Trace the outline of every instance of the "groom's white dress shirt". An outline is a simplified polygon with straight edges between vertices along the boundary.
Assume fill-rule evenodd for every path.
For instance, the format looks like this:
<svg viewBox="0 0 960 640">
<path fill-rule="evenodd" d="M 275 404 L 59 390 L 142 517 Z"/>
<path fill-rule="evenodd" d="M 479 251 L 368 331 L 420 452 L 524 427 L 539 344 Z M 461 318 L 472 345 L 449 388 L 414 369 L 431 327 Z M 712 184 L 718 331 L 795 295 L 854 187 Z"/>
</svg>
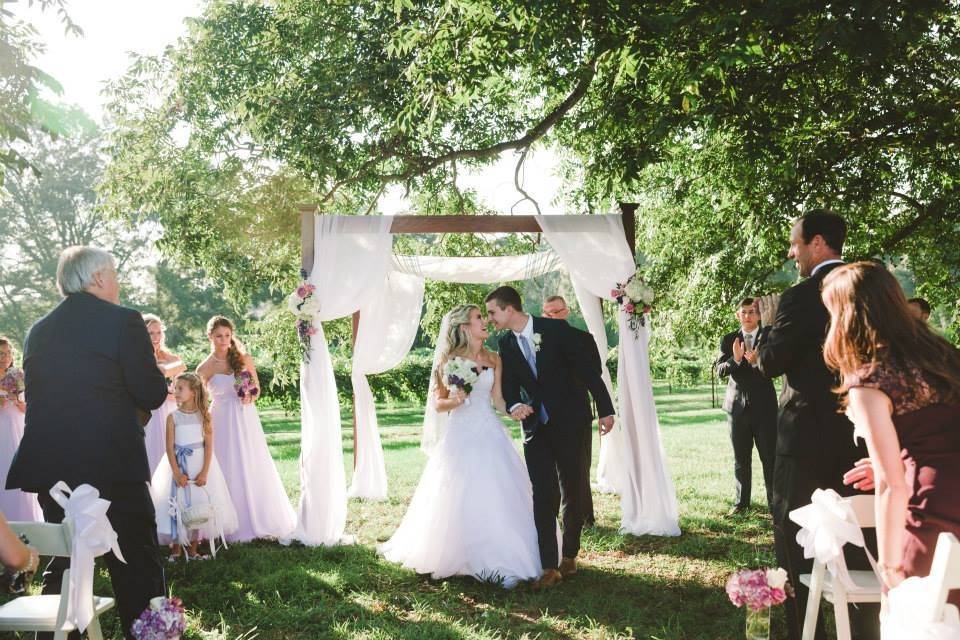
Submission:
<svg viewBox="0 0 960 640">
<path fill-rule="evenodd" d="M 533 316 L 528 314 L 528 320 L 523 329 L 520 332 L 512 331 L 517 339 L 519 344 L 521 339 L 524 338 L 527 340 L 527 346 L 532 349 L 534 349 L 533 336 L 534 333 L 533 328 Z M 517 403 L 509 408 L 508 413 L 512 413 L 517 407 L 522 406 L 523 403 Z"/>
<path fill-rule="evenodd" d="M 815 275 L 820 269 L 828 265 L 833 264 L 844 264 L 844 261 L 840 259 L 832 259 L 823 262 L 814 267 L 810 275 L 811 277 Z"/>
</svg>

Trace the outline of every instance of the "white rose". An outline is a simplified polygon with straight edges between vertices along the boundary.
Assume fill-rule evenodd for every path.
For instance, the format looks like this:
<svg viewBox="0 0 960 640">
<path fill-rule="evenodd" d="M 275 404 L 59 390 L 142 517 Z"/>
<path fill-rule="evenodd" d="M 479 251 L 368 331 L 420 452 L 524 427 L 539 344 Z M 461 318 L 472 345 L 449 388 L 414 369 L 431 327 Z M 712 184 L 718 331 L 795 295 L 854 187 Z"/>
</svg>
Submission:
<svg viewBox="0 0 960 640">
<path fill-rule="evenodd" d="M 645 286 L 639 279 L 635 278 L 626 285 L 625 290 L 626 295 L 634 302 L 639 302 L 643 301 L 643 295 Z"/>
<path fill-rule="evenodd" d="M 782 568 L 766 569 L 766 577 L 769 587 L 783 590 L 788 576 L 786 571 Z"/>
<path fill-rule="evenodd" d="M 294 292 L 288 296 L 286 302 L 286 306 L 288 311 L 292 314 L 296 316 L 300 316 L 300 310 L 296 307 L 301 303 L 301 298 Z"/>
<path fill-rule="evenodd" d="M 651 287 L 644 285 L 643 290 L 641 295 L 641 299 L 645 305 L 651 305 L 654 299 L 654 293 Z"/>
<path fill-rule="evenodd" d="M 312 296 L 305 301 L 304 302 L 299 312 L 299 316 L 304 319 L 311 320 L 320 312 L 320 301 L 314 296 Z"/>
</svg>

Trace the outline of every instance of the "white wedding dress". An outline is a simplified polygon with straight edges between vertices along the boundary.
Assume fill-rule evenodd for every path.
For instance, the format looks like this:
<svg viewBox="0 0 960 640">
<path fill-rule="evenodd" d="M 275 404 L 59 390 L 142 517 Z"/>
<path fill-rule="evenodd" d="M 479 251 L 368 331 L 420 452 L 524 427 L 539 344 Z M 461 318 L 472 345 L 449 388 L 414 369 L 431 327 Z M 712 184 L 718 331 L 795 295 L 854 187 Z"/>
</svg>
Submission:
<svg viewBox="0 0 960 640">
<path fill-rule="evenodd" d="M 454 575 L 469 575 L 481 580 L 500 582 L 509 589 L 520 581 L 538 578 L 542 574 L 532 503 L 532 489 L 526 468 L 491 403 L 494 369 L 488 368 L 481 373 L 470 396 L 470 401 L 451 412 L 447 427 L 432 452 L 407 511 L 397 531 L 377 549 L 386 559 L 423 574 L 442 579 Z"/>
</svg>

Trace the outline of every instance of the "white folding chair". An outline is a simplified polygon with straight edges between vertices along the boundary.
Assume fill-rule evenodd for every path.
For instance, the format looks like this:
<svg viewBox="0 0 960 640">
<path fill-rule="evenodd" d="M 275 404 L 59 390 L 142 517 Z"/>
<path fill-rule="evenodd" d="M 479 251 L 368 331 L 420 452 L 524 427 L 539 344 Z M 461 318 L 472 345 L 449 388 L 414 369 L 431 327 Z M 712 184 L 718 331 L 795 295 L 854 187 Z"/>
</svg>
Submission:
<svg viewBox="0 0 960 640">
<path fill-rule="evenodd" d="M 947 604 L 947 599 L 950 589 L 960 589 L 960 542 L 953 533 L 944 532 L 939 534 L 929 577 L 935 586 L 936 590 L 936 600 L 931 619 L 923 622 L 956 621 L 960 615 L 954 605 Z"/>
<path fill-rule="evenodd" d="M 66 569 L 63 574 L 60 595 L 22 596 L 0 606 L 0 631 L 27 631 L 54 632 L 54 640 L 66 640 L 67 634 L 75 629 L 73 624 L 66 621 L 68 601 L 70 569 Z M 15 533 L 25 535 L 42 556 L 70 557 L 73 534 L 72 521 L 68 518 L 61 524 L 26 522 L 9 522 L 10 526 Z M 114 598 L 93 596 L 94 617 L 85 632 L 91 640 L 103 640 L 98 617 L 114 606 Z"/>
<path fill-rule="evenodd" d="M 849 603 L 880 603 L 882 590 L 880 577 L 875 570 L 848 570 L 842 553 L 836 561 L 836 573 L 827 570 L 827 566 L 815 559 L 811 574 L 801 574 L 800 580 L 809 590 L 802 635 L 802 640 L 813 640 L 820 607 L 821 598 L 833 604 L 835 613 L 837 640 L 851 640 L 851 633 L 848 607 Z M 860 495 L 846 498 L 856 516 L 857 524 L 862 528 L 872 528 L 876 526 L 873 495 Z"/>
</svg>

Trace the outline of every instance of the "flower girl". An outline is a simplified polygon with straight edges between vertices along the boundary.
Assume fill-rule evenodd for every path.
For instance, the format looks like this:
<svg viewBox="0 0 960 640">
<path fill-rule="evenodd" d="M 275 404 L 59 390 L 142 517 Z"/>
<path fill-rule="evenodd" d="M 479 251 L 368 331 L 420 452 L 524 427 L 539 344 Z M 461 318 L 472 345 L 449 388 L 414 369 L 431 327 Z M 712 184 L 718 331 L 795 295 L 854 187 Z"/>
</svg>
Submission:
<svg viewBox="0 0 960 640">
<path fill-rule="evenodd" d="M 162 542 L 169 542 L 171 546 L 170 562 L 180 556 L 181 548 L 189 545 L 189 558 L 207 558 L 199 553 L 198 544 L 201 538 L 210 541 L 211 553 L 215 554 L 216 537 L 224 541 L 226 535 L 235 531 L 238 525 L 237 516 L 222 471 L 214 456 L 214 435 L 206 390 L 200 377 L 192 373 L 182 373 L 175 378 L 173 392 L 178 406 L 166 419 L 166 463 L 161 463 L 154 474 L 151 485 L 156 514 L 158 533 Z M 182 516 L 185 508 L 210 503 L 207 521 L 200 523 L 187 523 Z"/>
</svg>

